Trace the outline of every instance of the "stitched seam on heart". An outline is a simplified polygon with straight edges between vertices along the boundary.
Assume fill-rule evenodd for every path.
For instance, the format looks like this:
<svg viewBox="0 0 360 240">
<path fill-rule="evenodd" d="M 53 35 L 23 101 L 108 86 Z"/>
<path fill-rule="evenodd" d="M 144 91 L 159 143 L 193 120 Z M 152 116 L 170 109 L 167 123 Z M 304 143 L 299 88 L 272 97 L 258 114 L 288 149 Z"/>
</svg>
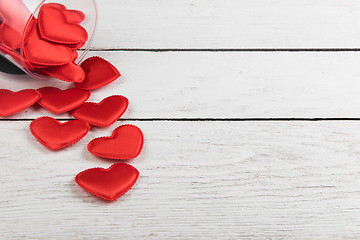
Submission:
<svg viewBox="0 0 360 240">
<path fill-rule="evenodd" d="M 83 104 L 90 98 L 91 94 L 89 91 L 85 91 L 87 92 L 87 96 L 85 100 L 81 103 L 76 106 L 69 109 L 65 111 L 57 112 L 58 111 L 53 111 L 44 106 L 39 102 L 40 98 L 38 101 L 38 104 L 45 109 L 51 112 L 56 114 L 60 114 L 68 112 L 73 110 L 77 108 Z M 65 91 L 64 90 L 60 90 L 59 88 L 55 88 L 58 89 L 61 91 Z"/>
<path fill-rule="evenodd" d="M 88 103 L 97 105 L 98 106 L 99 106 L 105 101 L 109 98 L 111 97 L 118 96 L 124 98 L 126 102 L 126 106 L 123 112 L 113 121 L 109 124 L 105 125 L 101 125 L 101 124 L 90 121 L 87 121 L 83 120 L 77 116 L 76 115 L 76 111 L 75 111 L 71 114 L 77 119 L 81 120 L 90 124 L 91 125 L 99 127 L 107 127 L 113 124 L 124 115 L 124 114 L 127 110 L 129 105 L 129 101 L 126 97 L 119 95 L 113 95 L 104 99 L 100 102 L 99 103 L 93 102 L 88 102 Z"/>
<path fill-rule="evenodd" d="M 120 127 L 116 128 L 111 136 L 107 137 L 101 137 L 93 139 L 88 145 L 87 148 L 89 152 L 97 156 L 108 159 L 117 160 L 128 160 L 133 159 L 139 156 L 142 151 L 144 143 L 144 136 L 140 128 L 134 125 L 130 124 L 125 124 L 127 125 L 118 126 Z M 91 142 L 97 139 L 113 139 L 116 131 L 119 128 L 123 127 L 126 126 L 131 126 L 137 128 L 141 134 L 141 136 L 142 140 L 141 145 L 138 152 L 134 157 L 130 158 L 118 158 L 106 156 L 102 154 L 98 154 L 93 152 L 89 149 L 89 146 Z"/>
<path fill-rule="evenodd" d="M 70 44 L 68 45 L 82 43 L 82 41 L 78 42 L 64 42 L 58 41 L 51 39 L 47 38 L 43 33 L 40 26 L 38 28 L 40 32 L 40 34 L 42 38 L 47 40 L 48 41 L 64 45 L 65 43 L 65 45 Z M 88 35 L 89 37 L 87 30 L 79 24 L 74 24 L 66 22 L 70 25 L 75 25 L 81 27 L 86 33 L 86 39 L 88 39 Z M 39 14 L 38 18 L 38 22 L 39 22 L 43 21 L 41 19 L 41 14 Z M 65 18 L 66 20 L 66 18 L 63 12 L 61 11 L 60 11 L 63 15 Z M 40 22 L 39 24 L 41 24 Z"/>
<path fill-rule="evenodd" d="M 32 60 L 28 59 L 26 55 L 27 55 L 26 50 L 26 46 L 23 51 L 23 52 L 25 59 L 31 63 L 40 65 L 44 65 L 44 63 L 37 62 Z M 56 64 L 50 63 L 46 63 L 46 66 L 60 66 L 64 65 L 68 63 L 68 60 L 67 62 Z"/>
<path fill-rule="evenodd" d="M 46 63 L 46 64 L 39 62 L 33 61 L 29 59 L 28 60 L 27 54 L 28 56 L 27 51 L 27 44 L 24 44 L 23 52 L 22 53 L 25 59 L 29 62 L 35 64 L 49 66 L 61 66 L 66 64 L 70 61 L 63 62 L 65 63 L 58 64 Z M 36 30 L 37 32 L 38 30 L 37 26 L 33 31 L 32 34 L 35 34 Z M 39 33 L 39 37 L 41 40 L 41 36 L 39 32 L 38 35 Z M 29 41 L 32 35 L 31 35 L 28 40 Z M 74 51 L 73 49 L 69 48 L 70 50 Z M 42 39 L 42 40 L 47 42 L 46 40 Z M 63 45 L 62 45 L 60 46 L 67 47 Z"/>
<path fill-rule="evenodd" d="M 55 119 L 50 117 L 40 117 L 31 122 L 29 127 L 31 132 L 36 139 L 44 146 L 52 150 L 59 150 L 65 148 L 78 142 L 87 135 L 90 129 L 90 125 L 85 122 L 81 120 L 71 120 L 64 123 L 61 123 Z M 69 122 L 74 121 L 80 121 L 86 124 L 87 124 L 87 131 L 84 135 L 79 138 L 77 138 L 71 142 L 65 145 L 60 148 L 54 148 L 50 147 L 37 136 L 33 130 L 33 122 L 38 121 L 36 120 L 44 119 L 42 118 L 47 118 L 55 120 L 55 121 L 61 125 L 63 125 Z"/>
<path fill-rule="evenodd" d="M 117 164 L 113 164 L 110 168 L 106 169 L 98 167 L 99 168 L 93 168 L 85 170 L 77 174 L 75 178 L 75 182 L 81 187 L 90 193 L 96 196 L 109 201 L 113 201 L 120 197 L 130 190 L 135 184 L 137 181 L 139 177 L 139 171 L 133 166 L 129 164 L 123 163 L 115 163 Z M 119 193 L 117 194 L 112 198 L 107 198 L 107 197 L 102 195 L 102 194 L 95 193 L 95 192 L 89 189 L 85 186 L 79 183 L 78 180 L 79 175 L 81 175 L 88 171 L 88 170 L 92 170 L 97 169 L 104 170 L 107 172 L 108 172 L 116 165 L 122 165 L 129 166 L 133 169 L 134 169 L 136 173 L 136 177 L 134 181 L 125 189 Z"/>
<path fill-rule="evenodd" d="M 5 114 L 7 115 L 0 114 L 1 117 L 5 117 L 10 116 L 25 110 L 26 109 L 30 107 L 36 103 L 41 97 L 41 95 L 37 90 L 29 89 L 24 89 L 27 90 L 32 90 L 37 92 L 38 94 L 38 98 L 32 103 L 25 106 L 27 107 L 25 107 L 20 110 L 15 111 Z M 22 91 L 25 91 L 23 90 L 16 92 L 12 92 L 14 93 L 18 93 Z"/>
</svg>

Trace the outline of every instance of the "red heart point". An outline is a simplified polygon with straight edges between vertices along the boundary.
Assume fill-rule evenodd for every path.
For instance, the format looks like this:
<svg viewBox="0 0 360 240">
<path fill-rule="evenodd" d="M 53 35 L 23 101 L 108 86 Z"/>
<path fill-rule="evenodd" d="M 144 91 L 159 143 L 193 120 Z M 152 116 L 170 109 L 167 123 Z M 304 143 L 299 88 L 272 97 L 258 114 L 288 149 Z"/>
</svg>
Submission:
<svg viewBox="0 0 360 240">
<path fill-rule="evenodd" d="M 78 174 L 75 178 L 76 183 L 84 189 L 94 195 L 106 200 L 111 201 L 115 200 L 124 194 L 133 187 L 139 177 L 139 173 L 137 169 L 132 166 L 128 164 L 122 163 L 118 163 L 113 165 L 108 169 L 98 168 L 94 168 L 86 170 Z"/>
</svg>

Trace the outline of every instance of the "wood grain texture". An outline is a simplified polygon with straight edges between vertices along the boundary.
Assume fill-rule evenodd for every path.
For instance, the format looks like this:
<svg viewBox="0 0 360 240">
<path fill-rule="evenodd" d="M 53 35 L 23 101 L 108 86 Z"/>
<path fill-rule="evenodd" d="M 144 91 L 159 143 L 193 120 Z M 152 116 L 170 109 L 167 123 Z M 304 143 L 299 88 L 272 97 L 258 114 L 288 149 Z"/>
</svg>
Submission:
<svg viewBox="0 0 360 240">
<path fill-rule="evenodd" d="M 111 95 L 118 94 L 126 96 L 130 101 L 129 109 L 124 117 L 129 118 L 277 118 L 360 117 L 360 70 L 359 65 L 360 55 L 356 53 L 344 52 L 318 53 L 271 52 L 263 53 L 208 53 L 173 52 L 169 53 L 125 52 L 96 52 L 89 55 L 98 55 L 114 63 L 123 75 L 119 80 L 94 92 L 89 101 L 99 101 Z M 73 85 L 58 80 L 44 81 L 35 80 L 25 76 L 16 76 L 0 73 L 0 88 L 7 88 L 13 90 L 19 90 L 25 88 L 38 88 L 44 86 L 56 86 L 65 88 Z M 32 118 L 44 115 L 52 115 L 40 108 L 31 108 L 10 118 Z M 58 116 L 67 119 L 68 114 Z"/>
<path fill-rule="evenodd" d="M 29 130 L 30 121 L 24 120 L 46 115 L 55 116 L 36 106 L 10 118 L 18 121 L 0 120 L 0 239 L 7 239 L 260 239 L 358 239 L 360 234 L 360 168 L 360 121 L 303 122 L 299 121 L 265 122 L 203 121 L 156 121 L 157 118 L 316 118 L 360 118 L 360 55 L 355 52 L 277 52 L 272 50 L 284 48 L 360 48 L 359 14 L 360 4 L 358 0 L 157 0 L 100 0 L 99 5 L 99 23 L 90 55 L 98 55 L 114 63 L 123 75 L 121 79 L 93 93 L 89 101 L 98 101 L 110 95 L 120 94 L 129 98 L 131 106 L 123 118 L 136 119 L 153 119 L 149 121 L 118 122 L 109 129 L 92 129 L 84 139 L 63 151 L 51 152 L 35 140 Z M 108 167 L 115 162 L 103 160 L 92 155 L 86 149 L 87 143 L 95 137 L 107 136 L 122 123 L 136 124 L 145 132 L 145 147 L 139 158 L 129 162 L 139 169 L 141 175 L 135 187 L 116 202 L 108 203 L 89 194 L 74 183 L 74 176 L 81 171 L 95 167 Z M 73 85 L 57 80 L 40 81 L 24 76 L 17 76 L 0 73 L 0 87 L 15 90 L 53 86 L 65 88 Z M 273 52 L 181 52 L 176 49 L 266 49 Z M 117 49 L 173 49 L 173 52 L 115 51 Z M 69 119 L 68 113 L 56 117 Z"/>
<path fill-rule="evenodd" d="M 263 48 L 360 48 L 359 18 L 360 4 L 359 0 L 270 0 L 175 0 L 171 1 L 165 0 L 102 0 L 98 2 L 99 12 L 99 22 L 93 46 L 94 49 L 114 48 Z"/>
<path fill-rule="evenodd" d="M 130 163 L 140 170 L 141 176 L 134 188 L 116 202 L 107 203 L 85 192 L 74 183 L 74 176 L 82 170 L 93 167 L 109 167 L 112 162 L 96 158 L 86 151 L 86 144 L 94 137 L 109 135 L 114 128 L 93 130 L 80 142 L 63 151 L 51 152 L 35 141 L 28 130 L 28 122 L 4 123 L 0 123 L 0 142 L 0 193 L 0 230 L 2 239 L 161 239 L 266 239 L 357 239 L 360 233 L 360 175 L 358 170 L 360 147 L 359 122 L 320 122 L 314 123 L 292 122 L 248 122 L 244 123 L 234 122 L 184 122 L 180 123 L 166 122 L 130 122 L 140 127 L 144 132 L 146 141 L 144 150 L 139 158 Z"/>
</svg>

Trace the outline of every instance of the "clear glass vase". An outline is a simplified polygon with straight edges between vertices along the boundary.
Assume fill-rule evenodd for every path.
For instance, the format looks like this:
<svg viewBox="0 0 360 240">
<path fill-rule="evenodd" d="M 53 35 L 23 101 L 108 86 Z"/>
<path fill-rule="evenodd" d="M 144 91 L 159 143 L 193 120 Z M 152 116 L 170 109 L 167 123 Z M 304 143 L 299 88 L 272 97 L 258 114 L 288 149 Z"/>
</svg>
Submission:
<svg viewBox="0 0 360 240">
<path fill-rule="evenodd" d="M 30 31 L 33 31 L 34 23 L 33 18 L 37 19 L 40 9 L 44 4 L 53 3 L 61 4 L 69 10 L 77 10 L 84 13 L 84 20 L 79 24 L 87 31 L 88 39 L 82 47 L 75 62 L 78 64 L 84 59 L 90 47 L 96 27 L 97 19 L 97 10 L 95 0 L 0 0 L 0 54 L 16 65 L 33 78 L 41 79 L 46 77 L 36 73 L 36 68 L 24 57 L 24 46 Z"/>
</svg>

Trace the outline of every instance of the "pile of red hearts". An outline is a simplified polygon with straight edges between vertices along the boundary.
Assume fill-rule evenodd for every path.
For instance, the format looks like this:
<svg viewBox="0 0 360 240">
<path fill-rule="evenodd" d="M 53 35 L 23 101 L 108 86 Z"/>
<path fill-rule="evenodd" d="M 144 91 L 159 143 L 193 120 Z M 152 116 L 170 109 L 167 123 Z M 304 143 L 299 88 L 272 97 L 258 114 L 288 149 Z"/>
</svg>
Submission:
<svg viewBox="0 0 360 240">
<path fill-rule="evenodd" d="M 69 10 L 63 5 L 56 3 L 48 3 L 41 7 L 38 15 L 38 19 L 31 17 L 28 21 L 28 26 L 24 34 L 23 51 L 23 59 L 19 54 L 23 37 L 21 32 L 14 28 L 16 22 L 16 12 L 1 9 L 0 18 L 2 19 L 0 27 L 0 42 L 2 45 L 0 49 L 3 53 L 10 55 L 22 65 L 33 72 L 41 75 L 54 77 L 64 81 L 80 83 L 84 80 L 85 74 L 82 68 L 75 63 L 78 57 L 77 50 L 84 46 L 88 39 L 88 32 L 79 24 L 85 20 L 84 12 L 76 10 Z"/>
<path fill-rule="evenodd" d="M 52 76 L 61 80 L 75 83 L 75 87 L 64 90 L 52 87 L 46 87 L 36 90 L 28 89 L 16 92 L 0 88 L 0 116 L 5 117 L 19 112 L 37 103 L 46 109 L 56 114 L 70 112 L 78 120 L 72 120 L 62 123 L 53 118 L 47 117 L 42 117 L 35 120 L 30 124 L 30 131 L 37 140 L 46 147 L 52 150 L 58 150 L 69 146 L 79 141 L 88 133 L 92 126 L 99 127 L 107 127 L 115 123 L 126 111 L 129 103 L 127 98 L 118 95 L 107 97 L 99 103 L 86 102 L 91 95 L 90 90 L 97 89 L 112 82 L 120 77 L 118 70 L 109 62 L 99 57 L 92 57 L 86 60 L 79 67 L 75 62 L 77 55 L 77 49 L 84 45 L 87 40 L 87 34 L 84 28 L 79 25 L 86 17 L 82 12 L 75 10 L 69 10 L 63 5 L 53 3 L 43 5 L 39 13 L 38 19 L 32 19 L 32 30 L 28 31 L 24 48 L 24 55 L 33 70 L 41 74 Z M 109 169 L 95 168 L 86 170 L 80 173 L 75 177 L 75 181 L 83 188 L 89 192 L 106 200 L 113 201 L 128 191 L 137 181 L 139 174 L 137 169 L 126 163 L 119 163 L 112 165 Z M 103 137 L 92 140 L 88 145 L 88 151 L 99 157 L 116 160 L 126 160 L 136 158 L 142 150 L 144 139 L 142 131 L 138 127 L 131 125 L 123 125 L 115 129 L 111 137 Z M 20 43 L 9 35 L 10 30 L 5 25 L 6 17 L 1 15 L 3 19 L 0 31 L 0 39 L 3 44 L 12 49 L 18 48 Z"/>
</svg>

